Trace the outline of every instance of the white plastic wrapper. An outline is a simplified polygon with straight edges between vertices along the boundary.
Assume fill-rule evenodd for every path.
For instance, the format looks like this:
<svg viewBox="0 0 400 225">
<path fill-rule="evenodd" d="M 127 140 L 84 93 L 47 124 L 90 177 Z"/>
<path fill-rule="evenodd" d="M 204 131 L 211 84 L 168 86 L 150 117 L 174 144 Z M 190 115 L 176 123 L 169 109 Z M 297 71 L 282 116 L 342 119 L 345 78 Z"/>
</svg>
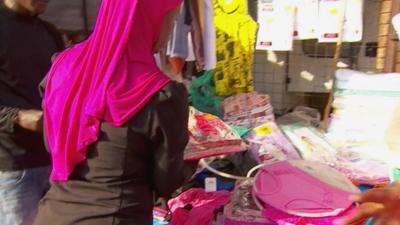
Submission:
<svg viewBox="0 0 400 225">
<path fill-rule="evenodd" d="M 318 20 L 319 0 L 296 0 L 296 11 L 295 24 L 294 39 L 297 40 L 315 39 L 318 38 L 317 28 L 318 24 Z"/>
<path fill-rule="evenodd" d="M 339 34 L 341 31 L 342 25 L 341 23 L 343 22 L 342 17 L 345 16 L 345 21 L 343 25 L 343 33 L 342 42 L 357 42 L 362 40 L 363 26 L 363 0 L 320 0 L 319 11 L 318 26 L 318 30 L 319 42 L 337 42 L 339 39 Z"/>
<path fill-rule="evenodd" d="M 399 39 L 400 37 L 400 13 L 396 15 L 392 18 L 392 25 L 393 25 Z"/>
<path fill-rule="evenodd" d="M 295 0 L 258 0 L 258 17 L 259 29 L 257 37 L 257 42 L 256 49 L 261 50 L 284 51 L 291 51 L 293 47 L 293 40 L 295 17 Z"/>
<path fill-rule="evenodd" d="M 345 0 L 320 0 L 319 11 L 318 28 L 319 42 L 337 42 L 338 40 L 342 21 L 341 18 L 343 14 Z"/>
<path fill-rule="evenodd" d="M 343 37 L 343 41 L 346 42 L 358 42 L 362 40 L 363 30 L 363 0 L 347 0 L 345 16 L 346 20 L 345 20 Z"/>
</svg>

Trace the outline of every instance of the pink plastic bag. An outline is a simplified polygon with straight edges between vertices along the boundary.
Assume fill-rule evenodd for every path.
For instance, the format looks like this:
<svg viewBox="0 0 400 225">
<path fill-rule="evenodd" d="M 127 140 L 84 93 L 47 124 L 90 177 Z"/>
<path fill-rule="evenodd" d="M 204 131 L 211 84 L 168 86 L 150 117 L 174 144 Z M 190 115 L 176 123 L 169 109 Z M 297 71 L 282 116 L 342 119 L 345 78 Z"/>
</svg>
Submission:
<svg viewBox="0 0 400 225">
<path fill-rule="evenodd" d="M 353 203 L 349 197 L 354 194 L 359 193 L 359 191 L 346 177 L 335 170 L 329 167 L 319 163 L 303 161 L 291 161 L 289 162 L 280 162 L 262 167 L 256 176 L 253 186 L 254 191 L 257 197 L 264 203 L 280 211 L 294 216 L 318 218 L 323 217 L 332 217 L 337 216 L 351 207 Z"/>
<path fill-rule="evenodd" d="M 279 210 L 270 207 L 265 208 L 263 211 L 264 216 L 274 221 L 279 225 L 333 225 L 335 220 L 339 219 L 351 214 L 355 209 L 356 208 L 350 208 L 347 210 L 336 216 L 330 217 L 313 218 L 301 217 L 290 215 Z"/>
<path fill-rule="evenodd" d="M 225 191 L 217 192 L 211 192 L 207 193 L 202 189 L 190 189 L 179 196 L 169 201 L 168 205 L 172 213 L 172 221 L 171 225 L 209 225 L 213 220 L 215 211 L 229 203 L 230 199 L 230 193 Z M 186 210 L 183 208 L 191 208 L 190 210 Z"/>
</svg>

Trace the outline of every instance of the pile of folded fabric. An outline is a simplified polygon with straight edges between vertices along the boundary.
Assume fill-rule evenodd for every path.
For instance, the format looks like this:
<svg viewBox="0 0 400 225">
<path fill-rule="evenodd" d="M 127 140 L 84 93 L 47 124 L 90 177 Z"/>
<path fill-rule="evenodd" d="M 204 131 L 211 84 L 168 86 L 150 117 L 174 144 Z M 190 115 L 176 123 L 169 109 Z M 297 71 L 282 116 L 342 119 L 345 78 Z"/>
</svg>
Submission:
<svg viewBox="0 0 400 225">
<path fill-rule="evenodd" d="M 273 107 L 270 103 L 270 98 L 268 95 L 255 92 L 249 93 L 244 93 L 236 95 L 225 99 L 222 103 L 222 107 L 224 114 L 224 121 L 230 125 L 246 127 L 247 128 L 253 128 L 262 124 L 269 121 L 274 121 Z"/>
<path fill-rule="evenodd" d="M 389 182 L 388 165 L 382 161 L 371 159 L 364 155 L 344 149 L 338 149 L 327 140 L 322 133 L 320 133 L 317 129 L 303 125 L 297 124 L 292 125 L 281 126 L 284 133 L 293 144 L 304 160 L 311 161 L 321 162 L 334 168 L 342 173 L 355 183 L 358 184 L 372 185 L 372 186 L 384 184 Z"/>
<path fill-rule="evenodd" d="M 337 88 L 333 105 L 335 109 L 329 129 L 328 136 L 331 140 L 340 145 L 360 150 L 367 154 L 372 154 L 376 152 L 380 154 L 384 151 L 400 152 L 400 140 L 396 135 L 400 130 L 400 92 L 399 88 L 400 82 L 400 74 L 382 74 L 372 75 L 350 70 L 338 70 L 336 75 L 337 81 Z M 375 150 L 379 147 L 379 151 Z"/>
<path fill-rule="evenodd" d="M 201 112 L 191 107 L 189 118 L 189 125 L 190 139 L 184 155 L 185 160 L 196 160 L 213 156 L 223 155 L 242 151 L 242 141 L 241 137 L 219 118 L 211 114 Z"/>
<path fill-rule="evenodd" d="M 369 170 L 365 172 L 370 172 L 372 168 L 380 164 L 389 167 L 396 165 L 400 165 L 400 139 L 398 135 L 400 132 L 400 74 L 395 73 L 391 74 L 375 74 L 373 75 L 351 70 L 338 70 L 336 75 L 337 81 L 337 88 L 333 104 L 334 111 L 327 135 L 329 141 L 346 156 L 351 155 L 357 155 L 354 165 L 360 170 Z"/>
</svg>

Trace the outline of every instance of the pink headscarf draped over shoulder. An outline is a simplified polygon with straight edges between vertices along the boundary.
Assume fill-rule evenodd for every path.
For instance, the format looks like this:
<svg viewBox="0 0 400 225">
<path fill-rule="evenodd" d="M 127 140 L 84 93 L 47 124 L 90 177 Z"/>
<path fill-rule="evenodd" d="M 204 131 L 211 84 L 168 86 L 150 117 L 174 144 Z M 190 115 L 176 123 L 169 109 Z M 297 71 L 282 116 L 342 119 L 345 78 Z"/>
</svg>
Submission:
<svg viewBox="0 0 400 225">
<path fill-rule="evenodd" d="M 153 54 L 153 47 L 158 38 L 164 15 L 169 11 L 178 6 L 181 0 L 103 0 L 93 34 L 84 42 L 62 52 L 56 59 L 48 75 L 48 80 L 46 86 L 44 104 L 46 134 L 53 161 L 52 181 L 66 181 L 76 166 L 86 159 L 86 151 L 88 146 L 97 141 L 101 122 L 105 121 L 115 126 L 121 126 L 136 114 L 147 104 L 151 97 L 170 81 L 157 67 Z"/>
</svg>

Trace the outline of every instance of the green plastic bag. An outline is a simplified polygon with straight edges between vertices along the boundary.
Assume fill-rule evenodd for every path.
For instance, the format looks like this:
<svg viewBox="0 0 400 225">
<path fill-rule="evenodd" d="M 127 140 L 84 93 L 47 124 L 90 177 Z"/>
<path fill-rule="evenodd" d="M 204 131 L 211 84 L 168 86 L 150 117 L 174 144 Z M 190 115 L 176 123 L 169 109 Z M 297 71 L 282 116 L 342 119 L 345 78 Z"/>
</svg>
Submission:
<svg viewBox="0 0 400 225">
<path fill-rule="evenodd" d="M 223 113 L 222 114 L 222 109 L 221 104 L 224 98 L 216 95 L 215 87 L 213 79 L 214 70 L 210 70 L 205 72 L 204 74 L 197 79 L 193 81 L 189 89 L 190 94 L 192 99 L 192 105 L 197 109 L 203 112 L 212 114 L 217 116 L 221 118 Z"/>
</svg>

